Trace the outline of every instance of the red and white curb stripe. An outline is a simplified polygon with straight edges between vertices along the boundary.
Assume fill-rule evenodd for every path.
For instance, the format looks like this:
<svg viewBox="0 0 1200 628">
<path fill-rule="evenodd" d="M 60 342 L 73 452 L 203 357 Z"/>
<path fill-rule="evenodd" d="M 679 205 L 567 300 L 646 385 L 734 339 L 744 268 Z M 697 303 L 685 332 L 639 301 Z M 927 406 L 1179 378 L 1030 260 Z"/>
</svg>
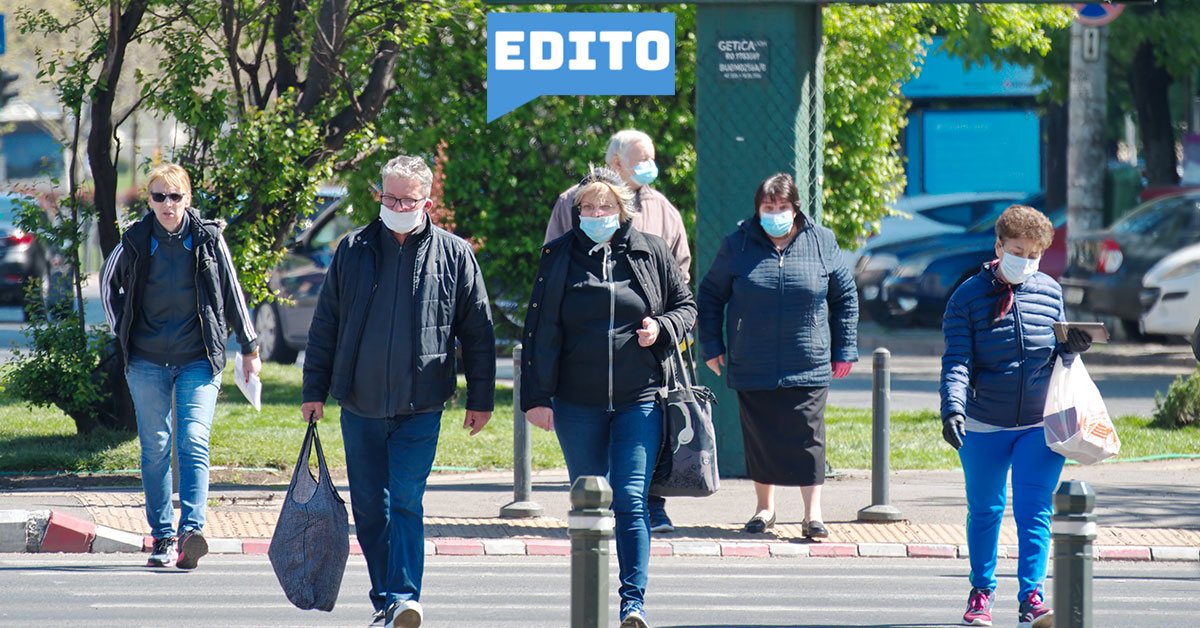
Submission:
<svg viewBox="0 0 1200 628">
<path fill-rule="evenodd" d="M 152 538 L 103 526 L 56 511 L 0 510 L 0 553 L 47 552 L 96 553 L 150 551 Z M 871 542 L 849 543 L 824 542 L 820 543 L 673 541 L 656 539 L 651 542 L 651 556 L 695 556 L 741 558 L 824 558 L 847 557 L 946 558 L 967 558 L 967 545 Z M 560 539 L 510 539 L 437 538 L 425 540 L 424 553 L 429 556 L 570 556 L 571 541 Z M 1094 557 L 1099 560 L 1200 562 L 1200 546 L 1094 546 Z M 267 554 L 270 539 L 207 538 L 210 554 Z M 1016 558 L 1017 546 L 1001 545 L 998 553 L 1001 558 Z M 351 554 L 362 554 L 356 539 L 350 539 Z"/>
</svg>

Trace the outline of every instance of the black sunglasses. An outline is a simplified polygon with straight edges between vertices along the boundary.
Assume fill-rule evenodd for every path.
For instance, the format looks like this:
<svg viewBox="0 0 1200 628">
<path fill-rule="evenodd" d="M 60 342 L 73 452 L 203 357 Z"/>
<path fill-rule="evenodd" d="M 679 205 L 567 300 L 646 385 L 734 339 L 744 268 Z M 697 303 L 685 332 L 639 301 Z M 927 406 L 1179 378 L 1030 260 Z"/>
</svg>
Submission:
<svg viewBox="0 0 1200 628">
<path fill-rule="evenodd" d="M 168 198 L 174 202 L 180 202 L 183 198 L 183 194 L 177 193 L 165 193 L 151 192 L 150 195 L 151 199 L 158 203 L 165 202 Z"/>
</svg>

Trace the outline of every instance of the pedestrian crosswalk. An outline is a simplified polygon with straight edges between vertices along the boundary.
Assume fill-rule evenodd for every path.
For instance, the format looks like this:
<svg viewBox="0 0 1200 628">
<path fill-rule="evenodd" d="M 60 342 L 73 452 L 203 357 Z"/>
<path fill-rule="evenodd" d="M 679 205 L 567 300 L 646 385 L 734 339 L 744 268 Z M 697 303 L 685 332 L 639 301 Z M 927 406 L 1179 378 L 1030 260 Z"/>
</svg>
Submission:
<svg viewBox="0 0 1200 628">
<path fill-rule="evenodd" d="M 82 619 L 92 628 L 193 627 L 267 628 L 284 626 L 361 627 L 368 623 L 372 610 L 367 598 L 368 580 L 362 557 L 352 557 L 345 574 L 340 600 L 332 613 L 298 610 L 285 600 L 266 556 L 208 556 L 196 572 L 144 568 L 127 555 L 23 555 L 0 555 L 0 628 L 49 625 Z M 653 558 L 647 604 L 652 626 L 693 627 L 941 626 L 957 624 L 968 588 L 963 560 L 837 560 L 807 559 L 764 561 L 712 558 Z M 564 628 L 569 625 L 570 562 L 568 558 L 500 557 L 431 557 L 426 564 L 423 597 L 427 626 L 463 628 Z M 1200 575 L 1194 564 L 1112 563 L 1096 564 L 1095 626 L 1191 627 Z M 1000 561 L 1001 579 L 995 617 L 1016 616 L 1014 561 Z M 609 566 L 610 626 L 616 625 L 616 558 Z"/>
</svg>

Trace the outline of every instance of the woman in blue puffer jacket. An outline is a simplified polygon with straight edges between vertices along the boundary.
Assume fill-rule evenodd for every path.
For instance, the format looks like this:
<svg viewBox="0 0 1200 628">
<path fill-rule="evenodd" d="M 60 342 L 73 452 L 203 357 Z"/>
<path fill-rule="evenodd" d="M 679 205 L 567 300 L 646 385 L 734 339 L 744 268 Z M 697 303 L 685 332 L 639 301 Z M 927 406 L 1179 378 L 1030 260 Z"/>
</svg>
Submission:
<svg viewBox="0 0 1200 628">
<path fill-rule="evenodd" d="M 1054 612 L 1043 603 L 1042 594 L 1049 545 L 1052 496 L 1065 460 L 1046 445 L 1042 425 L 1043 409 L 1055 360 L 1061 354 L 1067 363 L 1091 346 L 1089 335 L 1072 329 L 1067 343 L 1057 343 L 1052 324 L 1065 319 L 1061 288 L 1055 280 L 1037 270 L 1042 253 L 1052 244 L 1054 229 L 1048 218 L 1032 207 L 1015 205 L 1004 211 L 996 224 L 996 258 L 956 289 L 947 305 L 943 323 L 945 341 L 940 392 L 944 439 L 958 451 L 964 472 L 968 506 L 967 530 L 972 587 L 963 624 L 990 626 L 996 580 L 995 576 L 999 531 L 1005 507 L 1007 476 L 1012 468 L 1013 510 L 1018 529 L 1019 627 L 1051 628 Z"/>
<path fill-rule="evenodd" d="M 831 230 L 813 224 L 800 210 L 798 192 L 789 174 L 777 173 L 761 183 L 755 195 L 755 214 L 725 239 L 698 291 L 699 338 L 705 363 L 720 376 L 720 367 L 728 365 L 728 386 L 737 391 L 748 475 L 755 481 L 757 510 L 745 527 L 746 532 L 763 533 L 775 524 L 774 485 L 800 486 L 805 508 L 802 532 L 811 539 L 829 536 L 822 522 L 820 492 L 825 476 L 824 411 L 827 392 L 832 378 L 844 377 L 857 359 L 856 332 L 858 312 L 855 285 Z"/>
</svg>

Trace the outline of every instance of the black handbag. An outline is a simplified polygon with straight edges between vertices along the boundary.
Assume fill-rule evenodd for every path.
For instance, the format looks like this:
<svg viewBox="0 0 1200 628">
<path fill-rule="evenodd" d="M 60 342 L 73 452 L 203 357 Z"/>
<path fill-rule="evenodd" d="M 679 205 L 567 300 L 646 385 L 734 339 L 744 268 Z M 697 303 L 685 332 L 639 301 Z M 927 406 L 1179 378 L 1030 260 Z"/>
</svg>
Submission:
<svg viewBox="0 0 1200 628">
<path fill-rule="evenodd" d="M 337 599 L 349 553 L 349 527 L 347 510 L 330 477 L 316 427 L 314 422 L 309 424 L 268 551 L 270 562 L 289 601 L 302 610 L 317 609 L 331 612 Z M 320 476 L 314 479 L 309 469 L 309 454 L 315 441 Z"/>
<path fill-rule="evenodd" d="M 715 431 L 712 420 L 712 405 L 716 400 L 715 395 L 706 387 L 695 384 L 696 378 L 695 360 L 690 343 L 687 349 L 689 360 L 686 367 L 673 333 L 667 328 L 673 346 L 672 355 L 664 370 L 664 391 L 659 393 L 658 402 L 663 412 L 664 434 L 652 478 L 649 494 L 665 497 L 682 496 L 701 497 L 711 495 L 720 488 Z"/>
</svg>

